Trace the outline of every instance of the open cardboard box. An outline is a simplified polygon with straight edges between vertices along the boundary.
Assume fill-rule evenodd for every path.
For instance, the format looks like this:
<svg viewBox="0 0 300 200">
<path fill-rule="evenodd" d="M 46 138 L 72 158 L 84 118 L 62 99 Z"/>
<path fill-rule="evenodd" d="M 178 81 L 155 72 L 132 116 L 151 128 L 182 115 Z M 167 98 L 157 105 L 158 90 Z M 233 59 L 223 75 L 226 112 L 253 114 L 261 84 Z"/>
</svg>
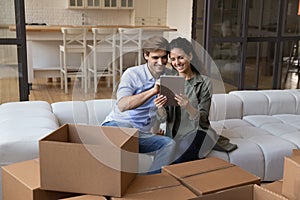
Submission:
<svg viewBox="0 0 300 200">
<path fill-rule="evenodd" d="M 40 189 L 40 175 L 39 162 L 36 158 L 35 160 L 31 160 L 22 162 L 20 162 L 2 167 L 2 199 L 5 200 L 50 200 L 68 197 L 75 196 L 76 194 L 65 193 L 65 192 L 48 191 Z"/>
<path fill-rule="evenodd" d="M 250 184 L 260 184 L 260 178 L 246 171 L 239 167 L 229 163 L 221 159 L 217 158 L 206 158 L 206 159 L 166 166 L 163 167 L 163 173 L 167 173 L 177 178 L 180 182 L 191 190 L 197 195 L 203 195 L 234 187 Z"/>
<path fill-rule="evenodd" d="M 120 197 L 135 178 L 138 171 L 138 130 L 131 128 L 109 127 L 94 126 L 73 124 L 65 124 L 44 138 L 39 141 L 39 147 L 41 182 L 41 188 L 49 190 L 71 192 L 109 196 L 113 196 Z"/>
</svg>

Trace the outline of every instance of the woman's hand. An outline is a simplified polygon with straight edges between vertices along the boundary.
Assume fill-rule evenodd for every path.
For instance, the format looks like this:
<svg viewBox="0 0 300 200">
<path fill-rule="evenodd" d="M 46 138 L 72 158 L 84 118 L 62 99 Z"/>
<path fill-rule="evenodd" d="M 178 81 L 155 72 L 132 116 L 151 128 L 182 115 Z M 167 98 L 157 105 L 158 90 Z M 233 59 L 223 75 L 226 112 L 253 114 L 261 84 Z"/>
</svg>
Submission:
<svg viewBox="0 0 300 200">
<path fill-rule="evenodd" d="M 167 100 L 166 96 L 162 95 L 158 95 L 157 98 L 154 99 L 154 103 L 159 110 L 161 108 L 166 104 Z"/>
<path fill-rule="evenodd" d="M 180 94 L 179 95 L 177 94 L 176 93 L 174 98 L 177 102 L 179 106 L 185 109 L 189 106 L 190 103 L 188 97 L 186 95 Z"/>
</svg>

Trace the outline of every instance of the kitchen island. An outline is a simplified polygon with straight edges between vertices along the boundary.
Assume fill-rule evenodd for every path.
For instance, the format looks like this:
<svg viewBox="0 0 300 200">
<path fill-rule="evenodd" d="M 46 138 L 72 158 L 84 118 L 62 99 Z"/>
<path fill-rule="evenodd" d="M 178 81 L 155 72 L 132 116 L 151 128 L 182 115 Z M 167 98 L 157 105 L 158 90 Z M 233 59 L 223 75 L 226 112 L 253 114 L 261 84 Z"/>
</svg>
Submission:
<svg viewBox="0 0 300 200">
<path fill-rule="evenodd" d="M 59 47 L 62 43 L 62 38 L 61 27 L 84 27 L 89 29 L 87 37 L 88 43 L 92 43 L 93 36 L 91 30 L 93 27 L 102 28 L 143 28 L 143 37 L 144 39 L 148 38 L 153 35 L 162 35 L 168 39 L 169 32 L 178 31 L 174 28 L 170 28 L 165 26 L 150 26 L 112 25 L 107 25 L 95 26 L 91 25 L 77 26 L 59 26 L 37 25 L 26 25 L 27 48 L 28 70 L 28 79 L 29 83 L 32 83 L 35 77 L 60 77 L 59 62 Z M 77 65 L 81 62 L 79 56 L 75 56 L 70 58 L 70 65 Z M 8 28 L 14 32 L 16 27 L 12 26 Z"/>
</svg>

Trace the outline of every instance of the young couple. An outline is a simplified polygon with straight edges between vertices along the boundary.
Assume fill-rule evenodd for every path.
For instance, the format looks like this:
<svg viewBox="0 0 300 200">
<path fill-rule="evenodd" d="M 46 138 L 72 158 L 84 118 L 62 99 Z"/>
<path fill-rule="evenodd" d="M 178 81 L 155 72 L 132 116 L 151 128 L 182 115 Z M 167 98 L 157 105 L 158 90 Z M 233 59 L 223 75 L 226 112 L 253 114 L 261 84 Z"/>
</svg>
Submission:
<svg viewBox="0 0 300 200">
<path fill-rule="evenodd" d="M 212 94 L 211 89 L 211 84 L 209 78 L 200 73 L 204 71 L 203 67 L 194 51 L 192 44 L 186 39 L 179 37 L 173 40 L 169 43 L 165 38 L 158 36 L 154 36 L 145 41 L 143 45 L 143 55 L 146 63 L 142 65 L 129 68 L 124 72 L 119 84 L 117 92 L 117 100 L 112 111 L 101 125 L 106 126 L 131 127 L 139 129 L 139 152 L 154 155 L 154 159 L 148 173 L 159 173 L 162 166 L 174 163 L 184 162 L 199 159 L 199 152 L 206 135 L 209 126 L 209 122 L 208 118 Z M 167 98 L 159 94 L 159 85 L 158 81 L 161 75 L 166 74 L 174 74 L 174 72 L 180 76 L 185 77 L 185 94 L 177 94 L 175 98 L 179 106 L 168 107 L 164 106 Z M 166 134 L 162 134 L 160 130 L 154 132 L 154 127 L 159 123 L 166 122 Z M 165 68 L 169 58 L 173 69 Z M 211 150 L 214 144 L 210 144 L 205 148 Z"/>
</svg>

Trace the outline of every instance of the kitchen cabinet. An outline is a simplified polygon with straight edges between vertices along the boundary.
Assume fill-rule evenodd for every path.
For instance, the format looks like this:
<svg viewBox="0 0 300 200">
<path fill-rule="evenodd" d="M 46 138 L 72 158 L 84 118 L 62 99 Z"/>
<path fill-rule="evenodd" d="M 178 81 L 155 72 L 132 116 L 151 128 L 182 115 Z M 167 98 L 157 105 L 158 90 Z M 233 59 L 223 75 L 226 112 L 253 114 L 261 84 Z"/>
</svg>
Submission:
<svg viewBox="0 0 300 200">
<path fill-rule="evenodd" d="M 135 0 L 134 4 L 135 14 L 135 25 L 144 26 L 165 26 L 166 24 L 166 8 L 167 0 Z"/>
<path fill-rule="evenodd" d="M 87 8 L 101 8 L 101 0 L 87 0 Z"/>
<path fill-rule="evenodd" d="M 134 0 L 68 0 L 68 8 L 71 9 L 133 9 L 134 7 Z"/>
<path fill-rule="evenodd" d="M 83 1 L 85 0 L 68 0 L 68 7 L 71 8 L 84 8 L 84 2 Z"/>
<path fill-rule="evenodd" d="M 120 2 L 119 6 L 120 8 L 133 9 L 134 7 L 134 0 L 119 0 Z"/>
</svg>

